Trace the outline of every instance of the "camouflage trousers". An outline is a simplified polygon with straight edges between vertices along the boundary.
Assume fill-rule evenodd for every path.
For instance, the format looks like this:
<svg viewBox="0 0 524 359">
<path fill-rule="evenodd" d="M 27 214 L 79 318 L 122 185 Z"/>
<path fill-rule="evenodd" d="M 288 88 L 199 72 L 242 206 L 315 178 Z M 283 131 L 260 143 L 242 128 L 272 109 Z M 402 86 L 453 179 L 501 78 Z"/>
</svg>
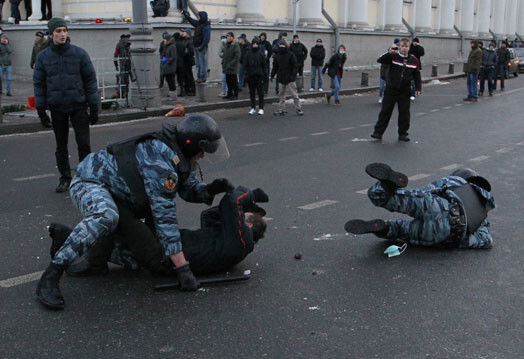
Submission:
<svg viewBox="0 0 524 359">
<path fill-rule="evenodd" d="M 413 217 L 413 220 L 406 220 L 400 219 L 387 221 L 389 228 L 387 235 L 381 237 L 394 240 L 400 240 L 412 244 L 426 246 L 437 246 L 447 240 L 450 235 L 449 207 L 450 203 L 445 199 L 436 195 L 419 190 L 413 190 L 399 189 L 393 192 L 386 191 L 379 181 L 368 190 L 368 196 L 373 204 L 386 209 L 391 212 L 396 212 L 405 214 Z"/>
<path fill-rule="evenodd" d="M 56 254 L 53 260 L 54 264 L 68 266 L 77 258 L 82 255 L 99 240 L 113 232 L 117 227 L 119 220 L 119 214 L 117 206 L 110 193 L 103 185 L 92 182 L 84 182 L 80 181 L 73 184 L 70 189 L 70 194 L 73 202 L 83 215 L 83 219 L 73 230 L 63 245 Z"/>
</svg>

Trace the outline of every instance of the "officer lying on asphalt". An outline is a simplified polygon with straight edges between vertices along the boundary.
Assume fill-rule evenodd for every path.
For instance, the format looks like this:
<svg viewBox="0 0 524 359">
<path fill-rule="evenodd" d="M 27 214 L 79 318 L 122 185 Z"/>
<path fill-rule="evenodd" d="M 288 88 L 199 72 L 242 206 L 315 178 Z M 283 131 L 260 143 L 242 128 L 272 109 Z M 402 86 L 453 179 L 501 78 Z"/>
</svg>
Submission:
<svg viewBox="0 0 524 359">
<path fill-rule="evenodd" d="M 254 248 L 259 239 L 263 238 L 266 230 L 266 224 L 263 218 L 265 211 L 254 202 L 268 202 L 268 197 L 260 187 L 251 191 L 244 187 L 238 187 L 233 191 L 225 194 L 218 205 L 205 210 L 201 214 L 201 227 L 196 230 L 180 229 L 182 246 L 192 272 L 196 274 L 209 274 L 225 271 L 242 261 Z M 120 219 L 117 230 L 90 249 L 85 260 L 72 264 L 66 272 L 70 275 L 82 276 L 108 273 L 107 262 L 126 263 L 138 262 L 139 266 L 155 274 L 173 275 L 173 266 L 165 255 L 160 241 L 156 238 L 151 217 L 146 218 L 145 223 L 135 217 L 131 211 L 119 205 Z M 59 247 L 73 229 L 54 222 L 50 227 L 49 231 L 53 241 L 53 247 Z M 132 258 L 123 258 L 128 250 L 131 254 Z"/>
<path fill-rule="evenodd" d="M 192 273 L 184 256 L 177 220 L 175 198 L 177 192 L 187 202 L 212 204 L 215 195 L 234 189 L 228 179 L 217 179 L 207 185 L 197 180 L 193 169 L 199 159 L 203 158 L 205 153 L 221 154 L 224 158 L 229 155 L 226 143 L 215 121 L 209 116 L 202 114 L 191 114 L 177 124 L 165 123 L 160 132 L 145 134 L 108 146 L 108 148 L 89 155 L 78 165 L 77 174 L 71 183 L 70 194 L 75 205 L 80 211 L 84 218 L 74 229 L 60 248 L 53 247 L 51 251 L 52 261 L 41 277 L 36 290 L 37 297 L 46 306 L 52 309 L 63 309 L 65 305 L 59 286 L 59 282 L 64 270 L 98 241 L 112 233 L 119 223 L 119 213 L 115 200 L 119 201 L 138 218 L 143 218 L 150 214 L 153 219 L 155 234 L 162 244 L 166 256 L 170 257 L 180 281 L 182 290 L 196 290 L 199 284 Z"/>
<path fill-rule="evenodd" d="M 366 168 L 366 173 L 379 181 L 368 190 L 368 196 L 373 204 L 386 209 L 391 212 L 397 212 L 409 215 L 415 219 L 410 221 L 401 219 L 386 221 L 379 219 L 367 221 L 357 219 L 348 221 L 345 225 L 346 231 L 355 234 L 373 233 L 379 237 L 417 245 L 456 248 L 491 248 L 493 240 L 490 234 L 487 213 L 495 207 L 494 199 L 490 192 L 492 187 L 489 182 L 472 169 L 466 168 L 457 169 L 448 176 L 437 180 L 420 190 L 410 190 L 402 189 L 408 184 L 408 179 L 405 174 L 393 171 L 388 165 L 380 163 L 371 163 Z"/>
</svg>

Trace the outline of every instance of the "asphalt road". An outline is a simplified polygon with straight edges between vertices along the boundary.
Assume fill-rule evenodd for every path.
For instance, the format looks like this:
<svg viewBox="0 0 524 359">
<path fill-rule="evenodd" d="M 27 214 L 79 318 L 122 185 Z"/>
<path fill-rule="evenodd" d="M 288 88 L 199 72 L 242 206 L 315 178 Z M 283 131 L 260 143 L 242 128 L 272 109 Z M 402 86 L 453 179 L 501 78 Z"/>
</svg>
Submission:
<svg viewBox="0 0 524 359">
<path fill-rule="evenodd" d="M 395 358 L 521 358 L 524 351 L 524 286 L 522 226 L 524 161 L 524 132 L 522 106 L 524 79 L 520 77 L 506 82 L 506 91 L 473 104 L 463 103 L 465 80 L 425 87 L 424 93 L 412 106 L 411 143 L 397 143 L 395 117 L 381 143 L 368 141 L 379 110 L 376 93 L 342 98 L 340 107 L 326 105 L 323 100 L 304 104 L 305 117 L 294 116 L 290 106 L 288 118 L 271 117 L 274 106 L 267 107 L 265 116 L 247 116 L 248 109 L 210 112 L 218 120 L 232 153 L 230 160 L 219 165 L 202 162 L 205 181 L 227 176 L 235 184 L 266 189 L 271 201 L 266 207 L 270 221 L 267 235 L 248 258 L 233 270 L 234 275 L 251 269 L 252 279 L 243 283 L 207 287 L 195 293 L 153 292 L 152 285 L 167 281 L 142 272 L 129 272 L 115 268 L 108 276 L 87 278 L 64 277 L 61 286 L 67 305 L 63 313 L 44 310 L 35 298 L 36 278 L 49 262 L 46 225 L 56 220 L 73 226 L 80 218 L 68 195 L 53 193 L 58 180 L 54 163 L 54 139 L 51 133 L 0 137 L 0 254 L 0 358 L 9 358 Z M 373 206 L 362 192 L 374 182 L 363 172 L 367 162 L 385 162 L 411 176 L 409 187 L 417 187 L 445 175 L 458 164 L 474 168 L 491 181 L 497 206 L 489 215 L 495 242 L 493 250 L 439 250 L 409 246 L 403 255 L 388 259 L 382 252 L 390 244 L 371 235 L 357 236 L 344 234 L 343 224 L 350 218 L 395 218 L 395 214 Z M 92 128 L 92 150 L 103 149 L 108 143 L 160 127 L 162 119 L 151 119 Z M 181 227 L 196 227 L 202 206 L 177 200 Z M 76 149 L 71 135 L 72 162 L 76 162 Z M 296 252 L 302 253 L 302 260 L 293 259 Z"/>
</svg>

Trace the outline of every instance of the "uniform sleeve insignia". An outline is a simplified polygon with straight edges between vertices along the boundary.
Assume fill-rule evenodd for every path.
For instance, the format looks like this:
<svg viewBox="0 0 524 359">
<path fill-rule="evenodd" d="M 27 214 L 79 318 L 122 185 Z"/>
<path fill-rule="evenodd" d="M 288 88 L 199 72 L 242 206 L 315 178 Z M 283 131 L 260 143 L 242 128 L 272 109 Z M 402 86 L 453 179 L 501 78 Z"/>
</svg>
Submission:
<svg viewBox="0 0 524 359">
<path fill-rule="evenodd" d="M 177 182 L 177 176 L 173 173 L 171 173 L 166 179 L 164 183 L 165 183 L 165 187 L 169 190 L 174 190 L 176 186 Z"/>
<path fill-rule="evenodd" d="M 179 159 L 178 155 L 175 155 L 174 159 L 173 157 L 173 163 L 174 161 L 175 165 L 178 165 L 180 162 L 180 157 Z"/>
</svg>

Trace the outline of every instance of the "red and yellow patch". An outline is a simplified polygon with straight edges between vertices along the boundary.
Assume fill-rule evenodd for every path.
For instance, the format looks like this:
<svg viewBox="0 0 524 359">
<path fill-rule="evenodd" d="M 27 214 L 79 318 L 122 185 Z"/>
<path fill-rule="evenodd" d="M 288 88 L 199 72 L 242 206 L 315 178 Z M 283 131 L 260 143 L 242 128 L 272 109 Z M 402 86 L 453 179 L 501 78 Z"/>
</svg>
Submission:
<svg viewBox="0 0 524 359">
<path fill-rule="evenodd" d="M 166 179 L 164 183 L 166 188 L 169 190 L 174 190 L 176 186 L 177 181 L 177 177 L 176 175 L 172 173 Z"/>
</svg>

